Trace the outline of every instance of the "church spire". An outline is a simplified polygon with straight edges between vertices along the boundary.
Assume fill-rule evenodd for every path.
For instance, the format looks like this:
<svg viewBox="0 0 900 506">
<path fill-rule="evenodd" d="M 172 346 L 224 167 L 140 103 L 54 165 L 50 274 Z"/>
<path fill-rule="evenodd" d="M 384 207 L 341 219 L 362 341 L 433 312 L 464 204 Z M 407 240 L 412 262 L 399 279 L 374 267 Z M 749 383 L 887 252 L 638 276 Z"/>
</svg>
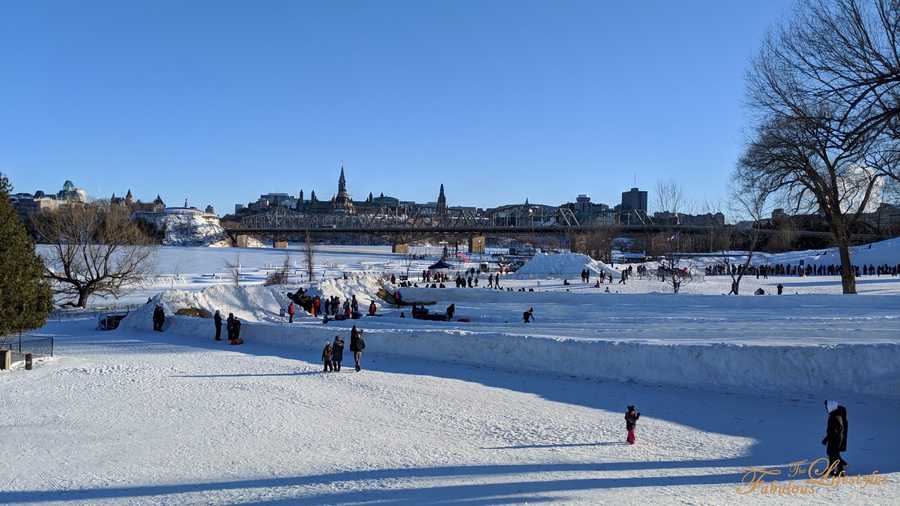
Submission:
<svg viewBox="0 0 900 506">
<path fill-rule="evenodd" d="M 439 194 L 437 200 L 437 205 L 436 209 L 437 213 L 441 215 L 446 214 L 447 210 L 446 196 L 445 196 L 443 183 L 440 186 Z"/>
</svg>

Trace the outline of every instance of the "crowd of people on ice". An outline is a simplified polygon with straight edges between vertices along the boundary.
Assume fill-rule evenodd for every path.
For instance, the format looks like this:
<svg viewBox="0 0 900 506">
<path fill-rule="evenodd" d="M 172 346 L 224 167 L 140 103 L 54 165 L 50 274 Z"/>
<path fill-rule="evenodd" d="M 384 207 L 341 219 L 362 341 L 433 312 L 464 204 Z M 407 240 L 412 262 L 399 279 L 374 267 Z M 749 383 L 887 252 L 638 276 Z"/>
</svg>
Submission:
<svg viewBox="0 0 900 506">
<path fill-rule="evenodd" d="M 841 275 L 842 269 L 841 265 L 780 264 L 752 265 L 748 266 L 722 263 L 707 265 L 704 272 L 709 276 L 720 275 L 748 275 L 760 278 L 767 279 L 769 275 L 776 276 L 836 276 Z M 890 276 L 895 277 L 900 275 L 900 264 L 893 265 L 885 264 L 880 265 L 864 264 L 853 266 L 855 276 Z"/>
</svg>

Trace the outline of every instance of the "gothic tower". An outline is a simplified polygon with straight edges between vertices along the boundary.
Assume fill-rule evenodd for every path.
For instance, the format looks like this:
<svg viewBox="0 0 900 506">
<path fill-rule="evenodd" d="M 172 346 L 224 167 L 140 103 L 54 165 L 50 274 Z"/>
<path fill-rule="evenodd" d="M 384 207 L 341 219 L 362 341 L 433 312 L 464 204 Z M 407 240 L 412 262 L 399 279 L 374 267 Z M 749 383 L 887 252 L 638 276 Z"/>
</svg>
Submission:
<svg viewBox="0 0 900 506">
<path fill-rule="evenodd" d="M 436 211 L 438 215 L 443 215 L 447 213 L 447 206 L 446 199 L 444 191 L 444 187 L 441 183 L 439 193 L 437 200 L 437 206 Z"/>
</svg>

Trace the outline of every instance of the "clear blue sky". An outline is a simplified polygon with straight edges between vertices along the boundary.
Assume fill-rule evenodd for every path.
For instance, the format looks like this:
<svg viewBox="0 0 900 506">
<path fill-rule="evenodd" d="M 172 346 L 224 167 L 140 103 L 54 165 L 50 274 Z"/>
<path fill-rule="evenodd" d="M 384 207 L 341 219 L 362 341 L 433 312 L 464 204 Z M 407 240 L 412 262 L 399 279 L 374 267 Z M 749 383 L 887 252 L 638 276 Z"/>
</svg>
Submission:
<svg viewBox="0 0 900 506">
<path fill-rule="evenodd" d="M 20 0 L 0 3 L 0 171 L 9 175 L 17 191 L 58 190 L 66 178 L 101 198 L 130 189 L 145 201 L 160 193 L 168 204 L 215 205 L 220 213 L 266 192 L 313 190 L 323 199 L 335 193 L 340 159 L 346 166 L 349 190 L 356 200 L 379 191 L 405 199 L 434 201 L 439 184 L 444 182 L 450 204 L 487 206 L 525 201 L 559 204 L 586 192 L 596 201 L 615 204 L 634 181 L 650 190 L 658 179 L 675 178 L 693 201 L 724 200 L 727 180 L 745 137 L 744 74 L 767 29 L 790 13 L 792 4 L 785 0 L 739 1 L 370 1 L 57 1 Z"/>
</svg>

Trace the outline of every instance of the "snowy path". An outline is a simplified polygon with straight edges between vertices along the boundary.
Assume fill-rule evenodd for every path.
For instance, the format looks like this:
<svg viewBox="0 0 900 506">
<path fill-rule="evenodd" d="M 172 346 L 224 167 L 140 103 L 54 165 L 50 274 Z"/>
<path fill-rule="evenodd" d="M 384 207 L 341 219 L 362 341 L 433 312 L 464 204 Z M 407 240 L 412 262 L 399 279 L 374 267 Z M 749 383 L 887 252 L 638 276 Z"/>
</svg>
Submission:
<svg viewBox="0 0 900 506">
<path fill-rule="evenodd" d="M 750 466 L 775 466 L 823 455 L 824 413 L 819 399 L 769 399 L 509 372 L 366 353 L 363 372 L 319 373 L 318 356 L 251 343 L 237 349 L 199 337 L 195 339 L 145 332 L 95 333 L 92 320 L 50 324 L 44 331 L 57 335 L 59 358 L 31 370 L 0 374 L 0 423 L 4 452 L 0 462 L 0 503 L 181 504 L 422 504 L 597 503 L 644 504 L 649 501 L 680 504 L 773 503 L 779 498 L 737 494 L 741 469 Z M 853 474 L 889 472 L 887 485 L 823 487 L 801 499 L 806 503 L 893 504 L 900 493 L 900 402 L 877 399 L 842 399 L 851 414 L 850 451 L 845 454 Z M 634 403 L 643 411 L 636 446 L 622 445 L 624 406 Z M 780 502 L 795 503 L 798 497 L 783 497 Z"/>
</svg>

